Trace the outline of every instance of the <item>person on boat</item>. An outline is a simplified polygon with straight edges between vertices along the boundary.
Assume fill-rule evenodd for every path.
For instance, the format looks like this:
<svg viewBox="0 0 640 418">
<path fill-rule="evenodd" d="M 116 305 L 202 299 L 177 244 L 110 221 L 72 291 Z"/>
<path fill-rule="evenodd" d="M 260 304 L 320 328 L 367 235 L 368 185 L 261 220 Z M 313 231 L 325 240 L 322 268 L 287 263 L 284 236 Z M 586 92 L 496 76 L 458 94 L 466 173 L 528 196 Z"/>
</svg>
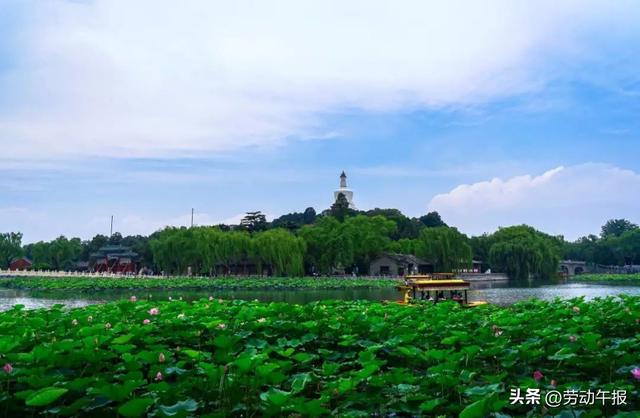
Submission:
<svg viewBox="0 0 640 418">
<path fill-rule="evenodd" d="M 454 292 L 452 296 L 452 300 L 453 300 L 461 304 L 463 303 L 463 300 L 461 294 L 458 292 Z"/>
</svg>

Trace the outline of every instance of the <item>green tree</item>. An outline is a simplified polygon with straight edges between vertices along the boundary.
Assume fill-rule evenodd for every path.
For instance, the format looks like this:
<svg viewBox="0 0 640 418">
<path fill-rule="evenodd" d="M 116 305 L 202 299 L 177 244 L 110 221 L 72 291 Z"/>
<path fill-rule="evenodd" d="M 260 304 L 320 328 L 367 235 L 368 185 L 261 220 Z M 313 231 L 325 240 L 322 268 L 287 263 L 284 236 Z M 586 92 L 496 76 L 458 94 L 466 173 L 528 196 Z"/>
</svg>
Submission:
<svg viewBox="0 0 640 418">
<path fill-rule="evenodd" d="M 278 228 L 263 232 L 258 233 L 252 240 L 252 257 L 258 264 L 259 271 L 262 271 L 262 267 L 266 266 L 270 267 L 274 275 L 303 275 L 304 271 L 304 267 L 305 241 L 301 238 L 295 236 L 286 230 Z"/>
<path fill-rule="evenodd" d="M 376 216 L 382 216 L 396 223 L 396 228 L 390 237 L 392 240 L 409 239 L 413 239 L 417 238 L 420 231 L 425 226 L 416 218 L 410 218 L 406 216 L 400 211 L 396 209 L 385 209 L 375 208 L 375 209 L 367 211 L 364 214 L 371 217 Z"/>
<path fill-rule="evenodd" d="M 385 250 L 390 242 L 390 235 L 394 232 L 396 227 L 395 223 L 382 216 L 369 217 L 362 215 L 346 217 L 342 223 L 333 216 L 324 216 L 313 225 L 309 225 L 300 229 L 299 234 L 305 241 L 307 245 L 306 265 L 318 272 L 328 273 L 346 268 L 357 267 L 359 273 L 365 273 L 368 269 L 368 265 L 371 259 Z"/>
<path fill-rule="evenodd" d="M 623 233 L 637 229 L 638 229 L 638 225 L 634 224 L 629 221 L 625 219 L 611 219 L 606 222 L 602 227 L 601 232 L 601 238 L 607 238 L 613 236 L 620 237 Z"/>
<path fill-rule="evenodd" d="M 418 256 L 433 263 L 436 271 L 448 272 L 457 269 L 470 267 L 472 259 L 472 250 L 467 237 L 455 228 L 443 226 L 427 228 L 421 230 L 419 240 L 416 250 Z"/>
<path fill-rule="evenodd" d="M 247 212 L 245 216 L 240 223 L 240 227 L 245 229 L 250 232 L 262 231 L 266 229 L 268 225 L 266 220 L 266 216 L 259 211 L 255 211 L 253 212 Z"/>
<path fill-rule="evenodd" d="M 312 207 L 308 207 L 303 213 L 297 212 L 287 214 L 275 219 L 270 223 L 273 228 L 283 228 L 291 230 L 291 231 L 299 229 L 301 226 L 311 224 L 315 221 L 317 216 L 315 211 Z"/>
<path fill-rule="evenodd" d="M 346 217 L 350 216 L 355 214 L 355 211 L 349 208 L 349 203 L 346 197 L 343 193 L 339 193 L 334 203 L 331 207 L 329 211 L 330 215 L 336 218 L 338 221 L 343 222 Z"/>
<path fill-rule="evenodd" d="M 95 236 L 89 241 L 85 241 L 82 243 L 83 247 L 82 252 L 79 258 L 87 262 L 90 258 L 91 254 L 96 252 L 102 247 L 109 243 L 109 238 L 104 235 L 99 234 Z"/>
<path fill-rule="evenodd" d="M 490 250 L 492 243 L 492 237 L 486 233 L 479 236 L 475 236 L 470 238 L 469 243 L 471 246 L 473 254 L 473 259 L 482 261 L 483 265 L 487 265 L 489 262 L 489 256 Z"/>
<path fill-rule="evenodd" d="M 23 253 L 21 245 L 22 233 L 9 232 L 5 233 L 0 233 L 0 268 L 7 269 L 12 259 L 16 257 L 22 256 Z"/>
<path fill-rule="evenodd" d="M 640 264 L 640 229 L 636 228 L 636 229 L 625 231 L 618 239 L 617 248 L 620 253 L 625 265 Z"/>
<path fill-rule="evenodd" d="M 550 277 L 557 273 L 558 266 L 562 250 L 558 239 L 540 232 L 529 226 L 521 225 L 499 229 L 492 237 L 493 243 L 490 250 L 489 256 L 491 267 L 497 271 L 503 272 L 515 279 L 525 279 L 531 277 L 545 278 Z"/>
<path fill-rule="evenodd" d="M 419 220 L 424 226 L 432 228 L 437 227 L 447 226 L 445 222 L 442 219 L 438 212 L 434 211 L 428 213 L 425 215 L 420 217 Z"/>
</svg>

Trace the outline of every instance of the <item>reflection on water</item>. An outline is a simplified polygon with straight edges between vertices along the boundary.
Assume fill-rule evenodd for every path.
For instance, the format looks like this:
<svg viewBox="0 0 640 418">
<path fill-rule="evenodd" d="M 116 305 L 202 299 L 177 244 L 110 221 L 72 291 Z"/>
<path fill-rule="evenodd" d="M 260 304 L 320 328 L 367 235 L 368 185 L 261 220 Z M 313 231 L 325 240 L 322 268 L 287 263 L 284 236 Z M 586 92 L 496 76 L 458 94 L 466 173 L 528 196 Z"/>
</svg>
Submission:
<svg viewBox="0 0 640 418">
<path fill-rule="evenodd" d="M 255 289 L 251 290 L 147 290 L 143 291 L 127 290 L 107 290 L 88 293 L 69 291 L 33 291 L 6 289 L 0 289 L 0 310 L 6 310 L 17 304 L 22 304 L 28 309 L 48 307 L 57 304 L 63 304 L 69 307 L 77 307 L 121 299 L 126 299 L 135 294 L 140 299 L 166 300 L 170 297 L 174 299 L 194 300 L 211 296 L 218 298 L 251 300 L 256 299 L 267 302 L 307 303 L 313 301 L 333 299 L 342 299 L 395 300 L 400 298 L 399 292 L 392 288 L 372 289 L 330 289 L 276 290 Z M 469 295 L 469 300 L 485 300 L 496 305 L 506 305 L 532 298 L 544 299 L 584 297 L 588 299 L 624 294 L 631 295 L 640 295 L 640 284 L 633 285 L 625 284 L 621 285 L 592 283 L 513 282 L 473 282 Z"/>
</svg>

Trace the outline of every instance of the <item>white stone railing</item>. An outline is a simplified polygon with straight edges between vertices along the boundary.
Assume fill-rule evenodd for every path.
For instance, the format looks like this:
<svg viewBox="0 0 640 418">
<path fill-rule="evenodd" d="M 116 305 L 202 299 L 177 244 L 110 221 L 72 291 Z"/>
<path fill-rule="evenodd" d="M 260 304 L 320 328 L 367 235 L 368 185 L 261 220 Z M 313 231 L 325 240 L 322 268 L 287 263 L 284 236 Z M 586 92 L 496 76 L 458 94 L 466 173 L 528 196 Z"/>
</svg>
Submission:
<svg viewBox="0 0 640 418">
<path fill-rule="evenodd" d="M 88 272 L 66 271 L 40 270 L 4 270 L 0 269 L 0 277 L 4 277 L 8 276 L 15 277 L 97 277 L 121 278 L 134 276 L 137 277 L 162 277 L 160 276 L 134 275 L 130 274 L 122 274 L 106 272 Z"/>
</svg>

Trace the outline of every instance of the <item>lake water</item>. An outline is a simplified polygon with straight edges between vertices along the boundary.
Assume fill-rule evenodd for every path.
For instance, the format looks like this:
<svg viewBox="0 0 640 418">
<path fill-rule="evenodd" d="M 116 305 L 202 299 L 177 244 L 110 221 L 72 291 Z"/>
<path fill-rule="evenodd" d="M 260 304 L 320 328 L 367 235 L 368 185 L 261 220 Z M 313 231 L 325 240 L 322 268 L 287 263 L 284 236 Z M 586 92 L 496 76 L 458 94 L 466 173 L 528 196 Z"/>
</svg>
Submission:
<svg viewBox="0 0 640 418">
<path fill-rule="evenodd" d="M 0 310 L 6 310 L 17 304 L 22 304 L 28 309 L 48 307 L 57 304 L 63 304 L 69 307 L 76 307 L 128 298 L 134 294 L 140 299 L 168 300 L 168 298 L 190 300 L 205 298 L 211 295 L 217 298 L 251 300 L 256 299 L 266 302 L 272 301 L 294 303 L 307 303 L 313 301 L 333 299 L 343 299 L 395 300 L 400 298 L 399 292 L 392 288 L 380 289 L 314 289 L 292 290 L 267 290 L 263 289 L 245 290 L 146 290 L 142 291 L 130 290 L 116 290 L 88 292 L 66 291 L 37 291 L 6 289 L 0 289 Z M 469 293 L 469 300 L 485 300 L 496 305 L 506 305 L 531 298 L 550 300 L 556 298 L 571 298 L 583 296 L 588 299 L 624 294 L 631 295 L 640 295 L 640 284 L 581 283 L 575 282 L 570 283 L 474 282 Z"/>
</svg>

